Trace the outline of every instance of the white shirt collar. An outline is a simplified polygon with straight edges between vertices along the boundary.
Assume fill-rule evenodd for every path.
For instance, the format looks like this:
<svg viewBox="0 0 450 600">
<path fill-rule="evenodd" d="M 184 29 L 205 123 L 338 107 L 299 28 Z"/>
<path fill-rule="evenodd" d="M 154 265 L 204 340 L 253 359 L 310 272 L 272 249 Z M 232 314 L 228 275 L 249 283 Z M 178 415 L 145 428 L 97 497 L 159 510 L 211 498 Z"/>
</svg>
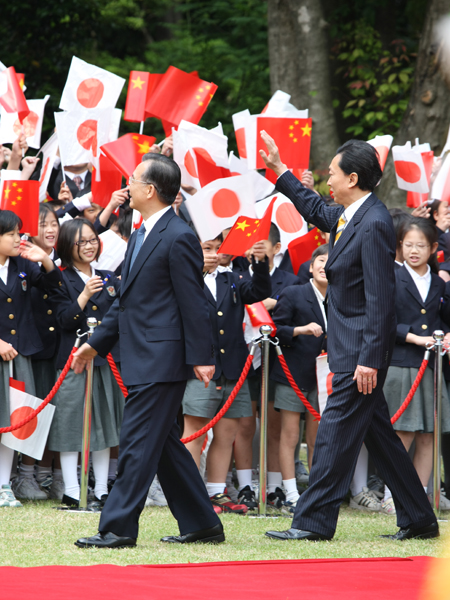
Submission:
<svg viewBox="0 0 450 600">
<path fill-rule="evenodd" d="M 373 192 L 369 192 L 369 193 L 353 203 L 345 209 L 341 216 L 344 216 L 346 222 L 346 226 L 362 205 L 370 196 Z"/>
<path fill-rule="evenodd" d="M 219 265 L 217 268 L 217 269 L 219 273 L 228 272 L 233 272 L 233 265 L 231 262 L 229 265 L 225 266 Z"/>
<path fill-rule="evenodd" d="M 143 221 L 143 223 L 145 227 L 145 234 L 144 241 L 155 225 L 158 221 L 163 215 L 165 213 L 172 208 L 172 204 L 158 211 L 149 217 L 147 220 Z"/>
<path fill-rule="evenodd" d="M 432 278 L 431 277 L 431 270 L 429 265 L 427 265 L 427 272 L 422 276 L 421 276 L 408 265 L 406 261 L 403 264 L 415 282 L 421 280 L 427 281 Z"/>
<path fill-rule="evenodd" d="M 74 270 L 79 276 L 85 284 L 95 275 L 95 270 L 94 270 L 91 265 L 91 274 L 92 275 L 88 276 L 84 273 L 75 267 L 73 267 Z"/>
<path fill-rule="evenodd" d="M 8 269 L 9 268 L 10 258 L 8 257 L 5 262 L 4 265 L 0 266 L 0 277 L 6 286 L 7 283 Z"/>
<path fill-rule="evenodd" d="M 284 256 L 284 252 L 281 251 L 274 256 L 274 266 L 279 267 L 282 261 Z"/>
<path fill-rule="evenodd" d="M 80 173 L 73 173 L 65 170 L 64 173 L 64 174 L 72 180 L 76 177 L 78 176 L 82 179 L 83 185 L 86 177 L 88 172 L 87 168 L 84 172 Z"/>
</svg>

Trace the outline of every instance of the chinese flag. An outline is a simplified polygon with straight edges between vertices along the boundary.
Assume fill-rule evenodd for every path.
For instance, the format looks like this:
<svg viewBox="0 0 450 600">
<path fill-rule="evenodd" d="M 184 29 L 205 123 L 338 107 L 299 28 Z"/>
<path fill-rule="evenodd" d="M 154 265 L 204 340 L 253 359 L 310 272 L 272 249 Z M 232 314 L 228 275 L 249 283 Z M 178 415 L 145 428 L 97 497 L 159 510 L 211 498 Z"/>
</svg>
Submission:
<svg viewBox="0 0 450 600">
<path fill-rule="evenodd" d="M 171 66 L 161 78 L 158 85 L 147 101 L 146 112 L 150 115 L 162 119 L 167 134 L 166 127 L 170 125 L 176 128 L 183 119 L 192 123 L 198 124 L 214 94 L 217 89 L 217 85 L 202 80 L 196 76 Z"/>
<path fill-rule="evenodd" d="M 225 167 L 218 166 L 207 152 L 200 148 L 194 148 L 193 151 L 195 155 L 197 164 L 197 173 L 201 188 L 213 181 L 231 176 L 230 170 Z"/>
<path fill-rule="evenodd" d="M 315 249 L 325 243 L 316 227 L 306 234 L 290 242 L 288 245 L 289 254 L 291 259 L 294 274 L 297 274 L 301 264 L 311 259 L 311 255 Z"/>
<path fill-rule="evenodd" d="M 305 119 L 292 117 L 258 117 L 257 122 L 257 142 L 256 165 L 256 169 L 264 169 L 265 165 L 259 153 L 262 148 L 266 153 L 267 149 L 260 135 L 261 130 L 265 130 L 274 140 L 279 150 L 281 160 L 289 168 L 293 168 L 308 169 L 309 164 L 312 124 L 312 118 Z"/>
<path fill-rule="evenodd" d="M 30 112 L 24 95 L 22 90 L 23 84 L 23 79 L 21 84 L 19 78 L 15 71 L 14 67 L 10 67 L 0 73 L 0 89 L 6 90 L 0 97 L 0 103 L 7 113 L 18 113 L 18 117 L 21 123 Z"/>
<path fill-rule="evenodd" d="M 252 326 L 258 328 L 263 325 L 269 325 L 272 327 L 272 331 L 271 336 L 274 336 L 276 332 L 276 327 L 269 313 L 262 302 L 258 302 L 250 305 L 245 305 L 248 314 L 251 322 Z"/>
<path fill-rule="evenodd" d="M 145 117 L 151 117 L 156 116 L 149 112 L 148 105 L 151 101 L 153 95 L 162 79 L 165 74 L 159 73 L 153 73 L 149 74 L 147 91 L 145 111 Z"/>
<path fill-rule="evenodd" d="M 261 219 L 258 219 L 242 216 L 238 218 L 219 249 L 218 253 L 228 254 L 238 256 L 242 255 L 257 242 L 268 239 L 269 232 L 271 223 L 273 206 L 276 199 L 276 195 L 270 203 Z"/>
<path fill-rule="evenodd" d="M 437 259 L 438 263 L 441 263 L 445 262 L 444 250 L 443 252 L 442 250 L 437 252 Z"/>
<path fill-rule="evenodd" d="M 9 210 L 15 213 L 22 221 L 22 225 L 21 232 L 33 236 L 38 235 L 39 209 L 39 181 L 29 180 L 5 180 L 4 182 L 1 203 L 1 210 Z"/>
<path fill-rule="evenodd" d="M 108 158 L 102 154 L 100 154 L 99 168 L 101 180 L 97 182 L 95 166 L 92 173 L 91 187 L 92 195 L 92 201 L 105 209 L 111 199 L 112 192 L 121 189 L 122 174 Z"/>
<path fill-rule="evenodd" d="M 113 164 L 127 180 L 132 175 L 137 165 L 141 163 L 143 155 L 149 152 L 156 139 L 155 137 L 131 133 L 128 133 L 114 141 L 102 145 L 101 149 Z"/>
<path fill-rule="evenodd" d="M 145 108 L 147 97 L 147 93 L 149 86 L 149 79 L 150 75 L 148 72 L 136 71 L 131 71 L 129 81 L 124 117 L 125 121 L 137 122 L 141 122 L 145 120 Z"/>
</svg>

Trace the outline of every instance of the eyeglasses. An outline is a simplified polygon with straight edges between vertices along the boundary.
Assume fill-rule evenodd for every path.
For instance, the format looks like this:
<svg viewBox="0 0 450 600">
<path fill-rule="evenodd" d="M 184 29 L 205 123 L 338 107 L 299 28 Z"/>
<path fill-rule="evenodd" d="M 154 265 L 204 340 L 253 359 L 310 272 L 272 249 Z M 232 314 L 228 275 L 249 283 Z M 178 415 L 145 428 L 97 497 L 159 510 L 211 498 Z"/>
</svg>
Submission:
<svg viewBox="0 0 450 600">
<path fill-rule="evenodd" d="M 420 251 L 422 251 L 429 247 L 430 247 L 430 245 L 424 244 L 415 244 L 407 242 L 402 244 L 404 248 L 408 249 L 409 250 L 413 248 L 415 248 Z"/>
<path fill-rule="evenodd" d="M 133 176 L 130 176 L 128 180 L 128 185 L 130 185 L 133 183 L 142 183 L 146 185 L 153 185 L 158 193 L 159 193 L 159 191 L 156 185 L 152 182 L 144 181 L 140 180 L 136 180 Z"/>
<path fill-rule="evenodd" d="M 74 243 L 74 245 L 76 245 L 80 247 L 83 247 L 87 245 L 87 244 L 96 245 L 99 243 L 99 239 L 97 238 L 93 238 L 89 240 L 81 240 Z"/>
</svg>

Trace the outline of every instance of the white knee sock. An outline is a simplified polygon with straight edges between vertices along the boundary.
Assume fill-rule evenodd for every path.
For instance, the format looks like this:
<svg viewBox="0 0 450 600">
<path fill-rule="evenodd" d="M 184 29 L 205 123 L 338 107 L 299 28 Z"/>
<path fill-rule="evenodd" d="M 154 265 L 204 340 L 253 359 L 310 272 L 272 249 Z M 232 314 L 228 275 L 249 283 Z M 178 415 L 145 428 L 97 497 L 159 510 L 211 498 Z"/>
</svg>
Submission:
<svg viewBox="0 0 450 600">
<path fill-rule="evenodd" d="M 14 457 L 14 450 L 11 449 L 5 446 L 0 442 L 0 490 L 2 485 L 9 485 L 11 476 L 11 471 L 13 463 Z"/>
<path fill-rule="evenodd" d="M 253 489 L 252 484 L 252 469 L 240 469 L 236 471 L 239 484 L 238 490 L 239 492 L 248 485 L 251 489 Z"/>
<path fill-rule="evenodd" d="M 281 490 L 282 484 L 282 476 L 281 472 L 268 472 L 267 475 L 267 492 L 268 494 L 276 492 L 275 491 L 278 486 Z"/>
<path fill-rule="evenodd" d="M 226 483 L 211 483 L 207 482 L 206 487 L 209 497 L 215 496 L 213 495 L 217 494 L 223 494 L 226 486 Z"/>
<path fill-rule="evenodd" d="M 110 454 L 110 449 L 107 448 L 103 450 L 92 452 L 92 463 L 95 479 L 95 485 L 94 494 L 100 500 L 102 495 L 108 494 L 108 489 L 107 485 L 109 468 Z"/>
<path fill-rule="evenodd" d="M 293 501 L 293 502 L 297 502 L 299 495 L 296 482 L 296 478 L 294 477 L 293 479 L 285 480 L 283 480 L 283 484 L 285 489 L 286 495 L 286 500 L 290 502 Z"/>
<path fill-rule="evenodd" d="M 80 499 L 80 486 L 78 482 L 77 468 L 78 466 L 78 452 L 60 452 L 60 457 L 61 467 L 65 489 L 65 494 L 71 498 L 78 500 Z"/>
<path fill-rule="evenodd" d="M 384 499 L 382 500 L 386 501 L 392 497 L 392 494 L 390 489 L 385 484 L 385 488 Z"/>
<path fill-rule="evenodd" d="M 352 481 L 350 486 L 351 492 L 352 497 L 354 497 L 363 491 L 363 487 L 367 487 L 368 460 L 368 453 L 365 445 L 363 445 L 360 452 L 355 469 Z"/>
</svg>

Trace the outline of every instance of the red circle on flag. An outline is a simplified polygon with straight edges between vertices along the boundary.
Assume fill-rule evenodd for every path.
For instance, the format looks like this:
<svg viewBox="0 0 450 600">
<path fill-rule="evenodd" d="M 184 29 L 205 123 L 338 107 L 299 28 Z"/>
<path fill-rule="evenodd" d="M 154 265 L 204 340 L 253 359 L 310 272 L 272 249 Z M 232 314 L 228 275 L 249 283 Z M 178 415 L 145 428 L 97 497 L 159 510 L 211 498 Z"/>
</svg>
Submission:
<svg viewBox="0 0 450 600">
<path fill-rule="evenodd" d="M 378 153 L 379 157 L 379 161 L 381 169 L 383 170 L 386 162 L 389 151 L 388 147 L 383 145 L 381 146 L 377 146 L 376 149 Z"/>
<path fill-rule="evenodd" d="M 30 113 L 24 118 L 23 123 L 23 132 L 27 138 L 34 136 L 39 119 L 39 116 L 34 111 L 30 111 Z M 17 118 L 13 125 L 13 130 L 15 135 L 19 136 L 22 132 L 22 125 Z"/>
<path fill-rule="evenodd" d="M 247 158 L 246 145 L 245 132 L 245 128 L 240 128 L 235 131 L 235 135 L 239 154 L 240 158 Z"/>
<path fill-rule="evenodd" d="M 282 202 L 277 209 L 275 215 L 276 221 L 280 229 L 289 234 L 295 233 L 301 230 L 304 226 L 304 222 L 301 216 L 296 209 L 293 204 L 286 202 Z"/>
<path fill-rule="evenodd" d="M 82 81 L 79 85 L 77 89 L 77 98 L 79 102 L 83 107 L 88 108 L 95 108 L 99 103 L 103 96 L 104 91 L 104 87 L 103 83 L 99 80 L 95 78 L 90 78 Z"/>
<path fill-rule="evenodd" d="M 184 160 L 184 164 L 186 168 L 186 169 L 191 176 L 198 179 L 198 175 L 196 167 L 195 162 L 189 150 L 185 155 Z"/>
<path fill-rule="evenodd" d="M 92 149 L 93 154 L 95 158 L 97 155 L 97 120 L 87 120 L 81 124 L 78 128 L 77 133 L 77 139 L 80 144 L 84 149 L 88 150 Z"/>
<path fill-rule="evenodd" d="M 411 183 L 415 183 L 421 180 L 421 171 L 420 167 L 416 163 L 408 161 L 400 161 L 402 160 L 394 162 L 396 172 L 399 177 L 405 181 Z"/>
<path fill-rule="evenodd" d="M 240 209 L 240 201 L 238 195 L 233 191 L 229 189 L 221 189 L 214 194 L 212 198 L 212 210 L 215 215 L 220 218 L 228 218 L 237 215 Z"/>
<path fill-rule="evenodd" d="M 17 439 L 24 440 L 30 437 L 35 431 L 37 427 L 38 423 L 38 418 L 37 416 L 21 428 L 11 432 Z M 35 410 L 28 406 L 24 406 L 17 409 L 12 413 L 10 418 L 11 426 L 15 426 L 29 416 L 29 415 Z"/>
</svg>

